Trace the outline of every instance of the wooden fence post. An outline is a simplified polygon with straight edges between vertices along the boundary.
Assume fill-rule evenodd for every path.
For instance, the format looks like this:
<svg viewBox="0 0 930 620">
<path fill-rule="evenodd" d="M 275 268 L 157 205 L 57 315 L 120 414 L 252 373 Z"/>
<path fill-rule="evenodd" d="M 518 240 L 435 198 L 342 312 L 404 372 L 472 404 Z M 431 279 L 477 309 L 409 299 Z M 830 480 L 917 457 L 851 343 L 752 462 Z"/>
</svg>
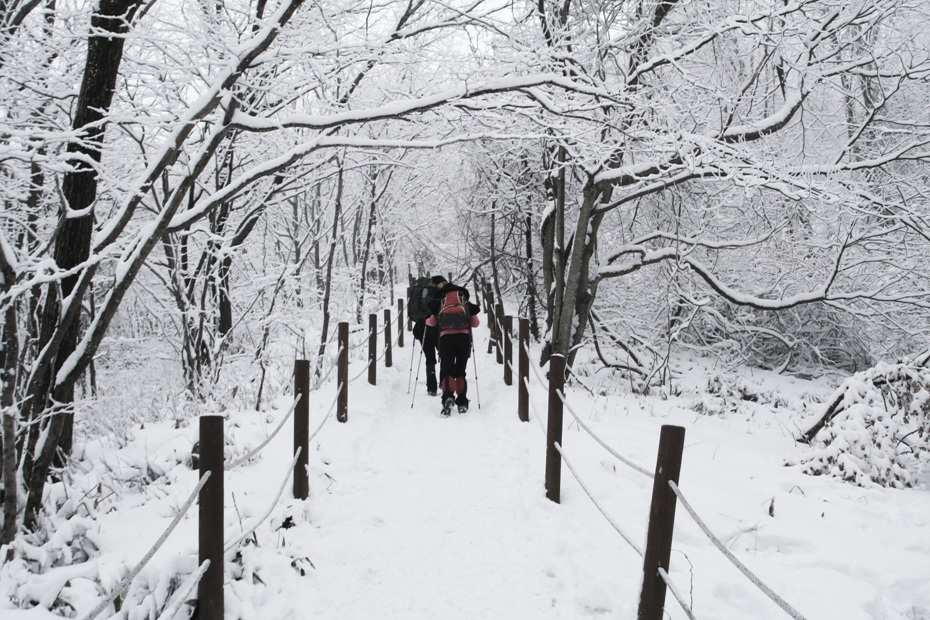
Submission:
<svg viewBox="0 0 930 620">
<path fill-rule="evenodd" d="M 518 411 L 519 419 L 524 422 L 528 422 L 528 390 L 527 381 L 529 373 L 529 357 L 528 353 L 529 343 L 529 319 L 525 318 L 520 318 L 518 332 L 518 354 L 519 358 L 518 365 Z"/>
<path fill-rule="evenodd" d="M 668 483 L 673 480 L 677 485 L 680 473 L 685 432 L 683 426 L 663 425 L 661 430 L 648 527 L 646 548 L 644 556 L 644 578 L 638 612 L 637 620 L 662 620 L 667 587 L 658 572 L 659 567 L 668 572 L 669 568 L 677 498 Z"/>
<path fill-rule="evenodd" d="M 398 348 L 404 348 L 404 326 L 403 322 L 404 310 L 404 300 L 398 297 L 397 304 L 397 320 L 398 342 Z"/>
<path fill-rule="evenodd" d="M 377 314 L 371 313 L 369 317 L 368 361 L 368 382 L 372 385 L 376 385 L 377 369 L 377 355 L 376 351 L 377 347 Z"/>
<path fill-rule="evenodd" d="M 503 335 L 504 341 L 504 384 L 510 387 L 513 383 L 512 375 L 513 351 L 512 343 L 513 317 L 509 315 L 504 317 L 504 331 Z"/>
<path fill-rule="evenodd" d="M 562 438 L 563 404 L 559 394 L 564 388 L 565 358 L 562 354 L 553 354 L 549 361 L 549 384 L 546 471 L 546 497 L 556 503 L 560 503 L 561 457 L 555 446 L 556 442 L 561 446 Z"/>
<path fill-rule="evenodd" d="M 224 456 L 223 415 L 202 415 L 199 422 L 200 440 L 200 477 L 210 471 L 210 477 L 199 492 L 199 564 L 210 559 L 210 565 L 198 584 L 198 617 L 202 620 L 224 620 L 224 595 L 223 591 L 224 577 Z"/>
<path fill-rule="evenodd" d="M 338 327 L 339 355 L 337 364 L 338 368 L 338 383 L 340 390 L 337 399 L 337 420 L 343 423 L 347 421 L 348 413 L 348 380 L 349 338 L 349 326 L 348 322 L 339 322 Z"/>
<path fill-rule="evenodd" d="M 498 301 L 496 307 L 495 316 L 496 320 L 494 326 L 496 349 L 496 360 L 498 364 L 504 364 L 503 349 L 503 333 L 504 311 L 502 302 Z"/>
<path fill-rule="evenodd" d="M 309 388 L 310 362 L 306 360 L 295 360 L 294 371 L 294 394 L 301 397 L 295 406 L 294 415 L 294 454 L 299 447 L 301 451 L 295 466 L 293 480 L 293 494 L 295 499 L 306 500 L 309 492 L 309 479 L 307 469 L 309 458 L 308 446 L 309 434 Z"/>
<path fill-rule="evenodd" d="M 384 310 L 384 335 L 385 357 L 385 367 L 392 367 L 392 328 L 391 311 L 389 308 Z"/>
</svg>

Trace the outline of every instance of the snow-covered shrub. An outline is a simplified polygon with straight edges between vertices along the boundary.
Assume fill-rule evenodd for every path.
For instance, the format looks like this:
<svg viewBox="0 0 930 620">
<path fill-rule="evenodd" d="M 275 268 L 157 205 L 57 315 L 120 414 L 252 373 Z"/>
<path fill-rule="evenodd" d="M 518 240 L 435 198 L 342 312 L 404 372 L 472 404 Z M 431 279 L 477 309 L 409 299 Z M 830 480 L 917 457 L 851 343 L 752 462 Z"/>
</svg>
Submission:
<svg viewBox="0 0 930 620">
<path fill-rule="evenodd" d="M 810 304 L 779 311 L 759 310 L 746 306 L 736 306 L 721 300 L 702 309 L 682 334 L 682 341 L 690 345 L 710 349 L 720 356 L 728 353 L 754 367 L 787 372 L 800 376 L 818 376 L 826 369 L 836 369 L 848 372 L 855 372 L 872 364 L 867 333 L 863 326 L 852 317 L 828 306 Z"/>
<path fill-rule="evenodd" d="M 774 409 L 789 407 L 788 401 L 774 390 L 762 388 L 761 380 L 757 381 L 750 380 L 740 375 L 716 372 L 708 376 L 706 390 L 698 390 L 699 397 L 696 403 L 690 407 L 693 411 L 706 415 L 722 415 L 747 411 L 747 403 L 769 406 Z"/>
<path fill-rule="evenodd" d="M 811 451 L 797 460 L 804 472 L 813 475 L 830 475 L 861 486 L 877 485 L 900 488 L 913 486 L 930 454 L 930 370 L 902 364 L 880 364 L 846 380 L 837 391 L 825 415 L 809 433 L 813 438 Z"/>
</svg>

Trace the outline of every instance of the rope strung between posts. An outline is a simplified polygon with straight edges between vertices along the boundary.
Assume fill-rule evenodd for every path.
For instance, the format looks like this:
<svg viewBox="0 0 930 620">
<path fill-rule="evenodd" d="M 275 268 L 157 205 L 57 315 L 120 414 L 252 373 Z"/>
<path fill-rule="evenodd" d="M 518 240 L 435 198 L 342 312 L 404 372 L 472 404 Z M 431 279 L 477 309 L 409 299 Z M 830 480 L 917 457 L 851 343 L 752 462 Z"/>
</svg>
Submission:
<svg viewBox="0 0 930 620">
<path fill-rule="evenodd" d="M 382 351 L 380 355 L 377 357 L 376 361 L 380 361 L 385 357 L 387 352 L 387 348 L 386 347 L 382 347 Z M 398 336 L 393 340 L 392 344 L 392 348 L 396 346 L 399 341 L 400 336 L 398 333 Z"/>
<path fill-rule="evenodd" d="M 350 383 L 355 381 L 366 374 L 372 363 L 372 360 L 366 360 L 366 363 L 360 372 L 349 380 Z"/>
<path fill-rule="evenodd" d="M 682 595 L 671 580 L 665 569 L 660 566 L 658 569 L 658 573 L 669 589 L 674 597 L 678 602 L 690 620 L 696 620 L 696 619 L 690 607 L 686 603 Z"/>
<path fill-rule="evenodd" d="M 197 570 L 188 577 L 174 593 L 158 618 L 158 620 L 172 620 L 194 587 L 198 585 L 200 580 L 210 565 L 210 560 L 206 559 Z"/>
<path fill-rule="evenodd" d="M 330 366 L 325 376 L 319 379 L 315 382 L 315 386 L 311 389 L 318 389 L 322 385 L 327 382 L 329 378 L 338 365 L 334 363 L 330 365 Z M 339 354 L 340 356 L 344 348 L 340 346 L 336 353 L 336 359 L 338 360 Z"/>
<path fill-rule="evenodd" d="M 349 339 L 349 347 L 350 355 L 355 352 L 361 350 L 366 349 L 372 331 L 368 327 L 363 328 L 359 327 L 353 330 L 350 330 Z M 355 336 L 360 333 L 363 333 L 363 338 L 355 339 Z"/>
<path fill-rule="evenodd" d="M 687 501 L 676 484 L 670 480 L 669 485 L 685 509 L 699 527 L 716 547 L 758 588 L 795 620 L 806 620 L 806 618 L 766 585 L 732 554 L 726 547 L 712 532 Z"/>
<path fill-rule="evenodd" d="M 609 453 L 616 458 L 628 466 L 653 480 L 654 474 L 632 461 L 623 456 L 614 450 L 592 431 L 579 417 L 569 404 L 561 391 L 558 391 L 558 396 L 566 408 L 581 428 Z"/>
<path fill-rule="evenodd" d="M 592 494 L 570 462 L 563 451 L 562 446 L 556 441 L 555 446 L 565 464 L 585 493 L 596 507 L 610 524 L 641 558 L 645 554 L 642 550 L 622 529 L 609 515 L 599 502 L 594 498 Z"/>
<path fill-rule="evenodd" d="M 182 518 L 197 498 L 200 491 L 209 478 L 211 472 L 208 471 L 202 476 L 189 497 L 180 509 L 175 517 L 153 546 L 136 566 L 98 605 L 85 616 L 81 620 L 93 620 L 114 601 L 117 596 L 121 595 L 144 567 L 164 543 L 180 522 Z"/>
<path fill-rule="evenodd" d="M 541 387 L 542 386 L 548 386 L 548 380 L 543 377 L 540 373 L 539 369 L 538 369 L 536 364 L 530 363 L 529 366 L 533 371 Z"/>
<path fill-rule="evenodd" d="M 542 419 L 537 410 L 529 391 L 529 377 L 523 378 L 527 391 L 528 401 L 533 412 L 533 418 L 537 421 L 538 425 L 545 436 L 547 431 L 543 425 Z"/>
<path fill-rule="evenodd" d="M 280 498 L 285 486 L 289 479 L 299 456 L 302 448 L 298 448 L 288 470 L 288 474 L 285 478 L 283 483 L 270 507 L 264 516 L 260 519 L 247 531 L 242 534 L 236 541 L 225 548 L 226 552 L 235 546 L 254 531 L 271 513 Z M 330 418 L 338 402 L 338 396 L 344 384 L 339 384 L 337 391 L 337 396 L 332 402 L 329 409 L 322 419 L 317 427 L 314 431 L 308 438 L 307 445 L 319 434 L 325 424 Z"/>
<path fill-rule="evenodd" d="M 290 463 L 285 477 L 274 499 L 266 512 L 238 537 L 232 542 L 224 547 L 224 552 L 227 552 L 238 546 L 241 542 L 255 531 L 258 527 L 273 511 L 285 488 L 293 473 L 294 467 L 303 448 L 298 446 L 293 459 Z"/>
<path fill-rule="evenodd" d="M 336 392 L 336 396 L 332 402 L 327 412 L 314 432 L 308 437 L 307 444 L 311 442 L 322 429 L 325 424 L 330 418 L 338 402 L 338 398 L 345 384 L 339 384 Z"/>
<path fill-rule="evenodd" d="M 227 470 L 235 468 L 251 459 L 256 455 L 273 439 L 290 417 L 295 410 L 297 404 L 304 395 L 299 393 L 281 421 L 271 434 L 253 450 L 226 467 Z"/>
</svg>

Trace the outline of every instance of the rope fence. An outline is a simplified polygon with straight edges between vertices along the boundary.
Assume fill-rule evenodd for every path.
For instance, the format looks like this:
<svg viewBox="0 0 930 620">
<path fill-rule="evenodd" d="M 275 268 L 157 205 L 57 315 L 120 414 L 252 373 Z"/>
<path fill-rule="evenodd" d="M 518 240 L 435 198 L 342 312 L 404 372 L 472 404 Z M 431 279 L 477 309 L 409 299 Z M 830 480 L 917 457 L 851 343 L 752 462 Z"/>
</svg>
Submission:
<svg viewBox="0 0 930 620">
<path fill-rule="evenodd" d="M 206 472 L 201 478 L 188 498 L 178 511 L 171 523 L 140 561 L 100 603 L 85 616 L 81 620 L 93 620 L 103 612 L 117 597 L 122 595 L 139 573 L 166 541 L 198 497 L 200 492 L 210 477 L 210 473 Z"/>
<path fill-rule="evenodd" d="M 690 620 L 697 620 L 690 607 L 685 601 L 683 596 L 671 580 L 665 568 L 659 567 L 658 572 L 659 575 Z"/>
<path fill-rule="evenodd" d="M 82 620 L 95 620 L 123 594 L 154 555 L 165 543 L 192 505 L 199 499 L 200 509 L 199 525 L 200 555 L 198 569 L 188 576 L 172 595 L 159 616 L 159 620 L 168 620 L 176 615 L 195 587 L 199 590 L 197 595 L 199 620 L 222 620 L 225 608 L 223 592 L 224 570 L 223 554 L 237 547 L 268 519 L 283 494 L 289 480 L 294 476 L 294 494 L 296 499 L 307 499 L 307 447 L 316 437 L 337 408 L 339 422 L 346 422 L 348 383 L 360 377 L 383 360 L 390 366 L 390 352 L 394 346 L 403 346 L 402 311 L 403 303 L 399 301 L 398 334 L 390 337 L 391 318 L 389 309 L 384 312 L 384 325 L 377 330 L 375 314 L 370 316 L 373 327 L 350 330 L 347 323 L 340 323 L 335 336 L 339 343 L 336 363 L 331 365 L 324 377 L 316 376 L 316 388 L 327 382 L 335 369 L 340 375 L 335 397 L 313 433 L 306 433 L 310 379 L 310 361 L 295 360 L 294 380 L 295 384 L 295 398 L 272 432 L 255 447 L 237 459 L 227 462 L 224 452 L 223 416 L 217 414 L 200 416 L 200 464 L 201 476 L 196 486 L 167 528 L 140 561 Z M 280 432 L 287 422 L 294 419 L 294 456 L 272 502 L 265 512 L 233 539 L 224 545 L 224 501 L 223 480 L 225 470 L 232 470 L 256 458 Z M 351 379 L 347 378 L 348 359 L 351 348 L 349 333 L 357 336 L 362 333 L 369 342 L 369 358 L 361 372 Z M 384 334 L 384 345 L 381 355 L 374 356 L 375 336 Z"/>
<path fill-rule="evenodd" d="M 294 468 L 301 454 L 302 447 L 298 447 L 295 454 L 286 471 L 286 474 L 281 484 L 275 497 L 266 512 L 259 518 L 248 528 L 243 531 L 236 539 L 224 546 L 224 551 L 227 552 L 238 546 L 243 540 L 249 536 L 270 516 L 274 509 L 294 471 Z"/>
<path fill-rule="evenodd" d="M 582 489 L 594 505 L 606 520 L 640 557 L 644 555 L 643 551 L 607 512 L 601 504 L 593 495 L 565 454 L 561 445 L 556 442 L 556 448 L 561 456 L 562 460 Z"/>
<path fill-rule="evenodd" d="M 706 524 L 697 514 L 683 495 L 677 485 L 670 481 L 669 486 L 687 512 L 716 548 L 748 579 L 762 592 L 795 620 L 805 620 L 807 619 L 764 583 L 730 552 L 722 542 L 714 535 Z"/>
<path fill-rule="evenodd" d="M 610 525 L 639 556 L 644 558 L 644 581 L 638 617 L 642 620 L 657 620 L 663 617 L 665 592 L 670 591 L 689 619 L 696 620 L 693 611 L 668 574 L 672 541 L 675 503 L 679 501 L 709 539 L 755 586 L 795 620 L 807 620 L 803 616 L 741 563 L 711 531 L 686 500 L 677 485 L 685 430 L 680 427 L 662 426 L 663 435 L 660 441 L 659 462 L 654 473 L 621 454 L 600 437 L 579 415 L 570 404 L 561 385 L 553 385 L 554 374 L 570 372 L 583 388 L 594 393 L 571 369 L 563 364 L 554 369 L 550 360 L 549 377 L 544 379 L 537 364 L 527 364 L 541 387 L 549 385 L 550 393 L 548 430 L 545 424 L 530 391 L 529 372 L 520 377 L 521 386 L 526 392 L 526 400 L 541 429 L 546 432 L 549 446 L 569 471 L 587 497 Z M 597 499 L 567 455 L 561 440 L 561 412 L 563 408 L 567 410 L 579 427 L 610 455 L 635 471 L 653 480 L 653 506 L 650 510 L 649 530 L 647 534 L 647 546 L 644 551 L 624 530 Z M 546 493 L 548 498 L 559 503 L 559 493 L 556 487 L 561 483 L 558 474 L 550 475 L 552 455 L 547 453 Z M 502 362 L 509 373 L 514 371 L 508 354 Z M 553 395 L 558 403 L 557 419 L 553 420 Z M 503 345 L 506 351 L 510 335 L 505 328 Z M 670 489 L 672 493 L 665 493 L 664 488 Z M 553 434 L 554 426 L 560 430 Z"/>
<path fill-rule="evenodd" d="M 612 448 L 588 427 L 580 418 L 567 401 L 562 390 L 556 392 L 570 414 L 582 429 L 603 448 L 610 454 L 631 468 L 651 479 L 654 478 L 654 474 L 645 468 L 620 454 Z"/>
<path fill-rule="evenodd" d="M 278 433 L 284 425 L 290 418 L 301 399 L 304 395 L 299 393 L 295 398 L 290 407 L 278 425 L 270 435 L 254 449 L 227 466 L 227 470 L 235 468 L 255 457 L 263 448 L 267 446 L 270 442 Z"/>
<path fill-rule="evenodd" d="M 180 609 L 181 605 L 185 604 L 187 597 L 199 583 L 203 575 L 210 566 L 210 560 L 205 560 L 198 568 L 195 572 L 190 575 L 186 579 L 173 594 L 159 616 L 157 620 L 172 620 Z"/>
</svg>

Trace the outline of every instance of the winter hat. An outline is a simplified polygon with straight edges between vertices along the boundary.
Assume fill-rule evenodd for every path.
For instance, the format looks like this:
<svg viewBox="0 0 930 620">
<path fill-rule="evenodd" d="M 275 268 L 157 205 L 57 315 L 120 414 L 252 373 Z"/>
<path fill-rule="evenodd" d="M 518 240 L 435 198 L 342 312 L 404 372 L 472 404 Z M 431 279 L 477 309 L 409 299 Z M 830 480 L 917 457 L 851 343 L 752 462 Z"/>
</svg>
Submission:
<svg viewBox="0 0 930 620">
<path fill-rule="evenodd" d="M 436 275 L 431 278 L 432 282 L 438 286 L 439 285 L 443 283 L 447 283 L 447 279 L 440 275 Z"/>
</svg>

